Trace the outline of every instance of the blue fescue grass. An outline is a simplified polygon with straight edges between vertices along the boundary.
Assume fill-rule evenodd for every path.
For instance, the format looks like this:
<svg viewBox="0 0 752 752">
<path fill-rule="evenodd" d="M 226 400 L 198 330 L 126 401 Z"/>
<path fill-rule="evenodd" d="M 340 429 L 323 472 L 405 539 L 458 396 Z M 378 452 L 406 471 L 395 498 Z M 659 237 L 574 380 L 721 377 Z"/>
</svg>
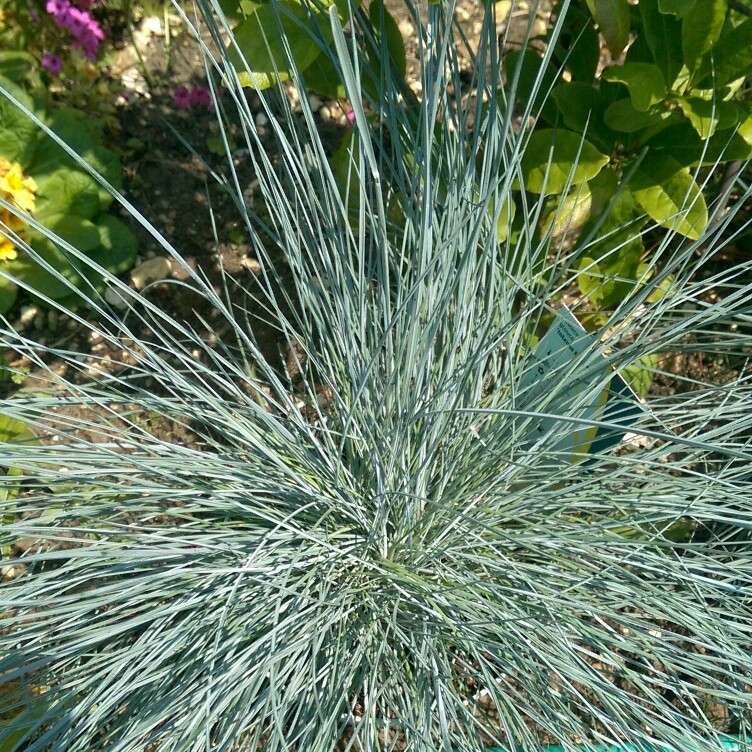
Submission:
<svg viewBox="0 0 752 752">
<path fill-rule="evenodd" d="M 1 500 L 2 542 L 34 541 L 6 565 L 27 567 L 0 590 L 0 676 L 11 691 L 1 702 L 27 708 L 4 732 L 19 731 L 17 750 L 307 750 L 475 750 L 490 746 L 533 748 L 544 742 L 662 743 L 711 750 L 721 730 L 747 734 L 751 703 L 752 487 L 749 260 L 728 269 L 713 263 L 713 252 L 733 240 L 750 187 L 740 181 L 728 211 L 700 240 L 689 243 L 666 234 L 649 259 L 655 275 L 621 304 L 578 358 L 553 372 L 547 388 L 530 400 L 531 338 L 575 279 L 586 248 L 549 247 L 535 230 L 541 204 L 526 206 L 530 222 L 514 245 L 496 240 L 497 216 L 514 183 L 529 134 L 495 100 L 481 101 L 496 85 L 495 23 L 489 13 L 474 67 L 475 100 L 463 101 L 448 7 L 416 9 L 423 95 L 417 121 L 388 90 L 380 113 L 387 144 L 355 155 L 349 196 L 342 197 L 305 96 L 301 117 L 267 106 L 279 160 L 264 151 L 248 102 L 226 57 L 203 46 L 206 66 L 229 91 L 217 107 L 237 110 L 264 201 L 263 216 L 249 211 L 231 158 L 224 175 L 262 269 L 258 278 L 219 292 L 118 195 L 189 277 L 186 284 L 206 298 L 215 329 L 227 328 L 227 342 L 209 346 L 201 322 L 174 321 L 137 292 L 125 317 L 91 292 L 96 317 L 77 314 L 82 326 L 130 354 L 131 368 L 85 380 L 76 353 L 40 347 L 3 323 L 3 342 L 29 357 L 50 390 L 21 393 L 2 408 L 52 438 L 37 446 L 5 445 L 3 464 L 22 469 L 27 480 L 19 498 Z M 736 375 L 721 386 L 688 375 L 690 389 L 650 399 L 629 430 L 647 440 L 624 452 L 595 454 L 587 464 L 570 462 L 559 447 L 609 380 L 602 363 L 623 369 L 648 354 L 708 352 L 732 359 Z M 371 144 L 358 81 L 359 55 L 333 18 L 333 57 L 342 66 L 361 144 Z M 293 386 L 275 359 L 266 357 L 248 321 L 259 315 L 273 319 L 279 341 L 297 355 L 300 375 Z M 173 441 L 149 433 L 146 417 L 155 415 L 189 428 L 195 440 Z M 395 186 L 409 189 L 402 222 L 395 222 L 386 208 Z M 217 40 L 226 26 L 218 6 L 201 8 Z M 530 429 L 542 415 L 558 418 L 535 440 Z M 49 355 L 70 364 L 67 378 L 47 366 Z M 649 304 L 648 295 L 670 277 L 668 293 Z M 677 541 L 670 533 L 681 519 L 692 531 Z M 719 727 L 709 715 L 723 705 L 729 722 Z"/>
</svg>

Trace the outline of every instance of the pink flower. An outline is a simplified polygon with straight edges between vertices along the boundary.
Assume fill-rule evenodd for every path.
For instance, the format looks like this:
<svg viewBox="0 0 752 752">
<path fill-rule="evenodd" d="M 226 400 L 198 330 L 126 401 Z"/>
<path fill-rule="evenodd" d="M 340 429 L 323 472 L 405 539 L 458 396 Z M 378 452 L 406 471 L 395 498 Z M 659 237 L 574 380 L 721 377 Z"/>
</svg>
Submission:
<svg viewBox="0 0 752 752">
<path fill-rule="evenodd" d="M 60 75 L 63 65 L 63 60 L 59 55 L 51 53 L 45 53 L 42 58 L 41 65 L 49 72 L 52 77 L 56 77 Z"/>
<path fill-rule="evenodd" d="M 211 109 L 213 105 L 211 94 L 208 88 L 204 86 L 198 87 L 192 90 L 191 97 L 192 104 L 203 106 Z"/>
<path fill-rule="evenodd" d="M 353 128 L 355 120 L 355 115 L 354 110 L 350 109 L 349 110 L 346 115 L 346 123 L 345 127 L 349 129 Z"/>
<path fill-rule="evenodd" d="M 56 24 L 60 28 L 67 28 L 73 36 L 72 46 L 80 50 L 90 60 L 94 61 L 100 42 L 105 39 L 104 33 L 98 24 L 87 11 L 71 5 L 70 0 L 47 0 L 45 8 L 48 13 L 53 16 Z M 84 4 L 88 1 L 83 0 Z"/>
<path fill-rule="evenodd" d="M 79 9 L 74 7 L 70 7 L 67 14 L 66 25 L 74 37 L 78 38 L 86 35 L 89 30 L 89 25 L 90 17 L 88 13 Z"/>
<path fill-rule="evenodd" d="M 192 88 L 183 86 L 176 89 L 173 96 L 176 106 L 183 108 L 189 108 L 192 106 L 197 105 L 205 107 L 209 110 L 213 109 L 213 104 L 211 93 L 208 88 L 204 86 Z"/>
<path fill-rule="evenodd" d="M 192 91 L 186 87 L 180 87 L 174 91 L 174 99 L 176 106 L 183 108 L 189 108 L 193 104 L 192 97 Z"/>
<path fill-rule="evenodd" d="M 56 24 L 60 29 L 65 28 L 69 11 L 71 6 L 68 0 L 47 0 L 45 8 L 48 14 L 53 16 Z"/>
</svg>

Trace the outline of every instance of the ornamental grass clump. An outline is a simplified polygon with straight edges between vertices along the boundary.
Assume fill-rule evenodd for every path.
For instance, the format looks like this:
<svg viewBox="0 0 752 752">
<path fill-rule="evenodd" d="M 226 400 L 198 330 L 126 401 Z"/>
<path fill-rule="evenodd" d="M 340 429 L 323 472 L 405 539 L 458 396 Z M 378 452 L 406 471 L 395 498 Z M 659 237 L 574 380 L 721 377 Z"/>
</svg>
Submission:
<svg viewBox="0 0 752 752">
<path fill-rule="evenodd" d="M 3 322 L 2 340 L 33 363 L 36 381 L 3 405 L 4 414 L 33 428 L 39 442 L 7 441 L 2 451 L 19 493 L 0 499 L 1 543 L 13 547 L 0 596 L 0 696 L 10 748 L 32 751 L 237 750 L 456 750 L 610 743 L 710 751 L 729 732 L 748 740 L 752 695 L 752 414 L 750 287 L 752 261 L 724 264 L 717 253 L 749 227 L 750 186 L 741 170 L 709 206 L 726 208 L 694 240 L 648 225 L 639 231 L 652 248 L 639 277 L 593 335 L 578 330 L 561 305 L 565 299 L 578 314 L 578 278 L 590 253 L 619 254 L 594 236 L 554 240 L 545 227 L 545 192 L 521 193 L 516 226 L 506 204 L 522 177 L 529 111 L 515 112 L 500 99 L 495 18 L 487 13 L 469 84 L 460 71 L 451 6 L 410 7 L 418 34 L 422 93 L 415 117 L 382 68 L 380 100 L 363 91 L 357 14 L 345 32 L 335 9 L 313 35 L 345 85 L 359 142 L 344 173 L 335 174 L 305 95 L 297 117 L 275 86 L 260 97 L 277 149 L 265 149 L 235 67 L 239 50 L 216 53 L 231 34 L 219 7 L 206 3 L 202 17 L 217 44 L 202 46 L 208 71 L 226 90 L 213 109 L 225 130 L 233 106 L 260 187 L 252 212 L 232 157 L 219 177 L 235 199 L 260 271 L 215 287 L 119 194 L 117 198 L 185 271 L 173 294 L 190 289 L 206 301 L 200 316 L 180 320 L 97 265 L 96 269 L 129 305 L 121 314 L 91 287 L 90 316 L 71 313 L 84 327 L 130 356 L 118 373 L 101 361 L 89 366 L 63 346 L 41 348 Z M 666 353 L 724 364 L 725 379 L 663 372 Z M 648 396 L 644 405 L 615 384 L 615 374 L 670 378 L 673 387 Z M 93 264 L 83 252 L 49 233 L 75 265 Z M 676 208 L 677 220 L 692 208 L 691 197 Z M 293 84 L 304 94 L 306 80 L 293 70 Z M 286 360 L 267 347 L 272 332 Z M 578 173 L 573 162 L 564 195 Z"/>
</svg>

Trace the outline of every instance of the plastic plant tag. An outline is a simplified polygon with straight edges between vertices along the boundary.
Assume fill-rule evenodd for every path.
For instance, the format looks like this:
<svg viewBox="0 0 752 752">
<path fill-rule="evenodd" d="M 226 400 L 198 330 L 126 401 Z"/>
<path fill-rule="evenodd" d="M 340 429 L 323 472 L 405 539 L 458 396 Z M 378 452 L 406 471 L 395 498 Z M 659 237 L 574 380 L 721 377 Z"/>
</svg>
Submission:
<svg viewBox="0 0 752 752">
<path fill-rule="evenodd" d="M 544 412 L 552 416 L 536 418 L 525 427 L 529 439 L 534 441 L 549 433 L 556 438 L 550 451 L 572 463 L 580 462 L 591 456 L 605 452 L 617 445 L 643 410 L 638 397 L 620 375 L 614 372 L 601 354 L 591 348 L 594 339 L 581 325 L 573 314 L 565 307 L 558 311 L 553 324 L 528 355 L 530 362 L 520 381 L 517 406 L 521 411 Z M 576 379 L 563 379 L 563 373 L 569 368 L 576 368 L 583 376 Z M 605 383 L 604 387 L 592 401 L 583 401 L 582 396 L 594 393 L 594 385 Z M 585 422 L 595 421 L 612 424 L 608 426 L 578 424 L 579 419 Z M 568 418 L 562 421 L 557 415 Z M 546 395 L 552 395 L 546 403 Z"/>
</svg>

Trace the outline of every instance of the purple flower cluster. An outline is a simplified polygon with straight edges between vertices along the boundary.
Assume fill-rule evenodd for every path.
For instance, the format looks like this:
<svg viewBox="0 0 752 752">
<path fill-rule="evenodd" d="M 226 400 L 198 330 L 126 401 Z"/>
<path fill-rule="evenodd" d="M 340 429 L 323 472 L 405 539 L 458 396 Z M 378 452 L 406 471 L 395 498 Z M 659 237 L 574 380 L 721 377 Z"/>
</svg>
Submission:
<svg viewBox="0 0 752 752">
<path fill-rule="evenodd" d="M 176 106 L 183 108 L 189 108 L 195 105 L 205 107 L 209 110 L 213 108 L 213 103 L 210 91 L 206 86 L 191 88 L 183 86 L 175 90 L 174 95 L 174 99 Z"/>
<path fill-rule="evenodd" d="M 96 0 L 76 0 L 76 5 L 71 4 L 70 0 L 47 0 L 45 8 L 48 14 L 52 15 L 58 28 L 68 30 L 73 37 L 72 46 L 80 50 L 87 59 L 94 62 L 100 44 L 105 38 L 104 33 L 99 25 L 87 11 Z M 45 65 L 52 75 L 56 75 L 50 67 Z"/>
<path fill-rule="evenodd" d="M 59 55 L 49 52 L 44 54 L 41 61 L 41 65 L 49 72 L 52 77 L 56 77 L 60 75 L 63 67 L 63 60 Z"/>
</svg>

